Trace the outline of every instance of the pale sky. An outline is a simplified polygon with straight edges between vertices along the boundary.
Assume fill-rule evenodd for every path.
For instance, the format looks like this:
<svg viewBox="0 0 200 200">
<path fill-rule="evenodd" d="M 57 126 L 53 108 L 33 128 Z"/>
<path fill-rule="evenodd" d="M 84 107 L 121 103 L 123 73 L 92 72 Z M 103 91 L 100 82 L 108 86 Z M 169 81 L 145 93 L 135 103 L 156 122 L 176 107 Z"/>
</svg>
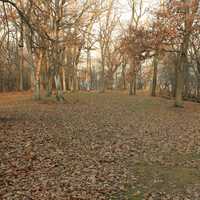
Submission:
<svg viewBox="0 0 200 200">
<path fill-rule="evenodd" d="M 119 14 L 121 15 L 121 23 L 124 27 L 125 29 L 127 24 L 128 25 L 131 18 L 131 10 L 130 3 L 129 5 L 130 0 L 116 0 L 116 4 L 115 4 L 118 10 L 119 10 Z M 143 10 L 147 10 L 145 9 L 151 10 L 155 7 L 158 7 L 158 4 L 159 0 L 143 0 Z M 96 58 L 99 57 L 99 53 L 98 51 L 94 51 L 91 56 Z M 148 10 L 144 16 L 143 20 L 146 20 L 148 16 Z M 117 31 L 121 31 L 121 27 L 118 28 L 120 29 L 116 29 L 115 32 L 116 33 L 120 33 Z M 138 1 L 140 2 L 140 0 L 135 0 Z M 98 48 L 98 44 L 97 42 L 97 46 Z"/>
<path fill-rule="evenodd" d="M 118 0 L 119 4 L 118 2 L 122 15 L 122 19 L 127 20 L 129 20 L 131 16 L 131 12 L 130 3 L 128 3 L 132 0 Z M 143 0 L 143 10 L 152 10 L 153 8 L 158 6 L 159 2 L 159 0 Z M 141 1 L 139 0 L 135 0 L 139 2 Z"/>
</svg>

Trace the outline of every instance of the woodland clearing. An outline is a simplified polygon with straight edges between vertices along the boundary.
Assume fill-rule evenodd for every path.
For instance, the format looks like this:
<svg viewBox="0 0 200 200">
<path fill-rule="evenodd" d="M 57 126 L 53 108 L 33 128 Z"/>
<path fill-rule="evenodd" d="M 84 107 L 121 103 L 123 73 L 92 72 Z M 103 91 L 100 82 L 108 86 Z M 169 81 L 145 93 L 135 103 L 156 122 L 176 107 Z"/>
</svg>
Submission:
<svg viewBox="0 0 200 200">
<path fill-rule="evenodd" d="M 29 93 L 8 93 L 1 95 L 0 104 L 0 199 L 4 200 L 41 199 L 76 200 L 80 199 L 91 200 L 99 199 L 134 200 L 185 199 L 200 200 L 200 108 L 198 104 L 186 102 L 183 109 L 173 107 L 173 101 L 164 99 L 138 95 L 131 97 L 122 92 L 108 92 L 104 94 L 80 92 L 65 95 L 66 102 L 58 103 L 51 98 L 33 102 Z"/>
</svg>

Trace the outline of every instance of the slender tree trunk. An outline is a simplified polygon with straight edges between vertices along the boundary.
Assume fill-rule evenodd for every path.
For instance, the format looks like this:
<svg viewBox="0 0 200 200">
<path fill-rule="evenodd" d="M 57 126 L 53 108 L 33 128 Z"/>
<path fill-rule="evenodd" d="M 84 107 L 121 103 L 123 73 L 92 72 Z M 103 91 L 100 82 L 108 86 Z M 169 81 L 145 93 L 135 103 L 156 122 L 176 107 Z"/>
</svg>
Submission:
<svg viewBox="0 0 200 200">
<path fill-rule="evenodd" d="M 183 65 L 182 60 L 177 75 L 176 86 L 176 90 L 175 105 L 177 107 L 183 107 L 183 96 L 184 80 L 184 73 L 182 67 L 183 69 Z"/>
<path fill-rule="evenodd" d="M 20 59 L 19 74 L 19 90 L 22 91 L 24 90 L 23 83 L 24 85 L 24 80 L 23 79 L 24 75 L 23 70 L 24 64 L 23 51 L 23 47 L 20 47 L 20 52 L 19 50 L 20 55 Z"/>
<path fill-rule="evenodd" d="M 121 73 L 122 79 L 122 89 L 125 90 L 126 88 L 126 83 L 125 70 L 126 65 L 124 63 L 122 66 L 122 75 Z"/>
<path fill-rule="evenodd" d="M 63 92 L 66 92 L 67 88 L 66 90 L 66 77 L 65 68 L 63 66 L 62 70 L 62 74 L 63 88 Z"/>
<path fill-rule="evenodd" d="M 177 64 L 175 67 L 175 78 L 173 88 L 173 96 L 175 99 L 176 95 L 177 81 L 178 68 Z"/>
<path fill-rule="evenodd" d="M 129 95 L 132 96 L 133 94 L 133 81 L 134 83 L 133 79 L 131 79 L 129 85 Z"/>
<path fill-rule="evenodd" d="M 41 96 L 40 95 L 40 74 L 42 62 L 43 57 L 43 53 L 41 52 L 40 52 L 37 65 L 36 64 L 36 69 L 34 70 L 36 70 L 34 74 L 34 99 L 36 100 L 40 100 Z"/>
<path fill-rule="evenodd" d="M 72 75 L 69 77 L 69 89 L 72 93 L 73 91 L 73 87 L 74 83 L 73 85 L 73 79 L 74 79 Z"/>
<path fill-rule="evenodd" d="M 76 67 L 73 75 L 73 79 L 71 80 L 73 80 L 73 84 L 72 85 L 74 93 L 76 90 L 77 92 L 77 76 Z"/>
<path fill-rule="evenodd" d="M 91 81 L 91 54 L 89 49 L 87 49 L 87 65 L 86 78 L 87 87 L 86 85 L 87 88 L 87 91 L 90 91 L 91 87 L 91 83 L 90 85 Z"/>
<path fill-rule="evenodd" d="M 24 39 L 23 21 L 21 21 L 20 30 L 20 45 L 19 43 L 20 48 L 19 52 L 20 56 L 20 62 L 19 71 L 20 69 L 19 74 L 19 82 L 20 80 L 19 86 L 19 90 L 22 91 L 24 90 L 23 84 L 24 84 L 23 76 L 25 75 L 23 74 L 24 60 L 23 53 Z"/>
<path fill-rule="evenodd" d="M 103 61 L 102 63 L 102 69 L 100 79 L 100 93 L 104 93 L 105 91 L 105 65 Z"/>
<path fill-rule="evenodd" d="M 31 91 L 34 92 L 35 82 L 35 72 L 33 67 L 31 70 Z"/>
<path fill-rule="evenodd" d="M 70 83 L 69 81 L 70 85 L 70 88 L 71 92 L 75 92 L 77 89 L 77 67 L 74 63 L 73 67 L 72 72 L 70 79 Z"/>
<path fill-rule="evenodd" d="M 36 100 L 40 100 L 41 96 L 40 95 L 40 79 L 36 78 L 35 80 L 34 93 L 34 99 Z"/>
<path fill-rule="evenodd" d="M 56 89 L 56 97 L 58 101 L 64 101 L 64 97 L 62 89 L 61 82 L 60 74 L 58 74 L 54 76 L 55 83 Z"/>
<path fill-rule="evenodd" d="M 185 83 L 184 92 L 184 98 L 187 99 L 188 99 L 190 95 L 189 86 L 189 69 L 188 64 L 187 66 L 185 62 L 186 67 L 185 65 L 184 70 L 184 85 Z"/>
<path fill-rule="evenodd" d="M 48 80 L 46 82 L 46 97 L 50 97 L 52 94 L 52 78 L 50 77 L 48 77 Z"/>
<path fill-rule="evenodd" d="M 158 61 L 156 57 L 154 57 L 153 62 L 153 76 L 152 89 L 151 96 L 155 97 L 156 95 L 157 81 L 157 72 L 158 68 L 157 70 L 158 66 Z"/>
<path fill-rule="evenodd" d="M 49 60 L 47 54 L 46 57 L 44 60 L 45 61 L 44 64 L 46 66 L 45 75 L 45 89 L 46 95 L 44 96 L 49 97 L 52 95 L 52 73 L 49 66 Z"/>
<path fill-rule="evenodd" d="M 131 68 L 131 77 L 132 75 L 129 85 L 129 95 L 131 96 L 132 95 L 136 95 L 137 86 L 136 75 L 136 71 L 134 70 L 136 70 L 135 66 L 136 68 L 136 64 L 135 60 L 131 60 L 131 64 L 130 62 Z"/>
<path fill-rule="evenodd" d="M 133 80 L 134 86 L 134 93 L 132 94 L 136 95 L 137 89 L 137 75 L 135 71 L 134 74 Z"/>
</svg>

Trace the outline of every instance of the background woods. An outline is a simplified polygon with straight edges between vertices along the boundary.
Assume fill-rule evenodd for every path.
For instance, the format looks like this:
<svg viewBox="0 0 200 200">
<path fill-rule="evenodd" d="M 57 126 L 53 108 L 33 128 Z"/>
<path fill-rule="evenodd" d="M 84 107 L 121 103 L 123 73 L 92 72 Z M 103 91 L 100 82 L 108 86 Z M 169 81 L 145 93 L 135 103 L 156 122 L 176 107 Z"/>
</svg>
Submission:
<svg viewBox="0 0 200 200">
<path fill-rule="evenodd" d="M 200 0 L 0 0 L 0 200 L 200 200 L 200 61 Z"/>
<path fill-rule="evenodd" d="M 32 1 L 20 0 L 16 1 L 8 0 L 1 0 L 0 8 L 2 13 L 0 17 L 1 23 L 1 38 L 0 91 L 17 91 L 32 90 L 36 99 L 40 99 L 41 95 L 50 96 L 54 93 L 59 101 L 64 101 L 63 93 L 67 91 L 86 90 L 96 90 L 103 92 L 107 89 L 129 89 L 129 95 L 135 95 L 137 90 L 150 90 L 152 96 L 160 95 L 175 98 L 175 105 L 183 107 L 183 99 L 191 99 L 199 101 L 200 95 L 200 87 L 199 22 L 200 12 L 198 0 L 162 1 L 148 9 L 145 3 L 141 0 L 132 0 L 128 1 L 130 16 L 124 18 L 120 3 L 116 0 L 97 1 L 89 0 L 82 1 L 62 0 Z"/>
</svg>

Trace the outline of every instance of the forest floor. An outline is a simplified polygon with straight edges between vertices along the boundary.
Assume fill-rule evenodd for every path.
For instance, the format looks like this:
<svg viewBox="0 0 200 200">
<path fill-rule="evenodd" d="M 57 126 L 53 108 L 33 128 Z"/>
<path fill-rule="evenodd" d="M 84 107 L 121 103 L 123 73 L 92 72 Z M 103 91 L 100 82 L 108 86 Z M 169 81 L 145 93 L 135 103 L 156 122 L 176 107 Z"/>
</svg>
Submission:
<svg viewBox="0 0 200 200">
<path fill-rule="evenodd" d="M 0 199 L 5 200 L 112 200 L 200 200 L 200 104 L 187 102 L 184 109 L 173 108 L 173 101 L 164 99 L 145 96 L 130 97 L 121 92 L 109 92 L 104 94 L 90 93 L 84 93 L 66 94 L 66 102 L 58 103 L 52 99 L 44 99 L 37 102 L 32 100 L 30 93 L 22 93 L 0 94 Z"/>
</svg>

